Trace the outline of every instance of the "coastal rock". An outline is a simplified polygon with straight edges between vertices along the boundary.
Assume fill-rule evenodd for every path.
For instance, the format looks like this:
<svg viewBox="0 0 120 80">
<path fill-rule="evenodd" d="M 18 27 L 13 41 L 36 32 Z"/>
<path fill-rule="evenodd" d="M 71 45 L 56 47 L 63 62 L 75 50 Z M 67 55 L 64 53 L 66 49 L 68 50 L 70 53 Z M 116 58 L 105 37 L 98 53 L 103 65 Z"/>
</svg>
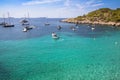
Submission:
<svg viewBox="0 0 120 80">
<path fill-rule="evenodd" d="M 107 25 L 116 26 L 120 26 L 120 21 L 119 23 L 113 22 L 108 22 L 96 21 L 88 21 L 90 20 L 79 21 L 73 18 L 70 18 L 62 20 L 62 22 L 73 23 L 77 24 L 75 23 L 82 24 L 94 24 Z"/>
<path fill-rule="evenodd" d="M 88 13 L 88 14 L 81 16 L 79 16 L 75 18 L 69 18 L 61 21 L 64 22 L 72 23 L 83 24 L 96 24 L 105 25 L 120 26 L 120 9 L 118 9 L 118 8 L 113 10 L 113 9 L 106 8 L 103 8 L 96 10 Z"/>
</svg>

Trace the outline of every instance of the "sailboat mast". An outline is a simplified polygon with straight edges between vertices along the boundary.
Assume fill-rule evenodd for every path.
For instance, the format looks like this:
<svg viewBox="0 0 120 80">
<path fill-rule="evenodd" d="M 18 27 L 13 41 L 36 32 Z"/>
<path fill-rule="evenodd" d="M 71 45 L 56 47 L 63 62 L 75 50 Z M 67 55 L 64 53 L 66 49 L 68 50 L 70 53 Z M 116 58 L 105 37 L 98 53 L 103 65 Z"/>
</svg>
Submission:
<svg viewBox="0 0 120 80">
<path fill-rule="evenodd" d="M 8 13 L 8 19 L 10 25 L 11 23 L 10 22 L 9 11 Z"/>
<path fill-rule="evenodd" d="M 27 14 L 28 16 L 29 19 L 29 13 Z"/>
<path fill-rule="evenodd" d="M 28 14 L 27 14 L 29 22 L 28 23 L 30 26 L 30 22 L 29 11 Z"/>
<path fill-rule="evenodd" d="M 3 24 L 5 24 L 5 15 L 3 13 Z"/>
</svg>

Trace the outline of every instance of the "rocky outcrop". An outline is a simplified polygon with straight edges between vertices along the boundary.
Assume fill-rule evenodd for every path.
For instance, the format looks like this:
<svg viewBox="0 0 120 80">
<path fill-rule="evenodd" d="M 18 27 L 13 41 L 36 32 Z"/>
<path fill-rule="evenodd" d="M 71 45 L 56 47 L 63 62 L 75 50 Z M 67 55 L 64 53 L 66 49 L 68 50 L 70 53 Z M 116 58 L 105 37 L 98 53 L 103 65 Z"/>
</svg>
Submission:
<svg viewBox="0 0 120 80">
<path fill-rule="evenodd" d="M 108 22 L 96 21 L 88 21 L 90 20 L 79 21 L 74 18 L 70 18 L 62 20 L 62 22 L 73 23 L 77 24 L 75 23 L 82 24 L 95 24 L 106 25 L 119 26 L 120 26 L 120 22 Z"/>
</svg>

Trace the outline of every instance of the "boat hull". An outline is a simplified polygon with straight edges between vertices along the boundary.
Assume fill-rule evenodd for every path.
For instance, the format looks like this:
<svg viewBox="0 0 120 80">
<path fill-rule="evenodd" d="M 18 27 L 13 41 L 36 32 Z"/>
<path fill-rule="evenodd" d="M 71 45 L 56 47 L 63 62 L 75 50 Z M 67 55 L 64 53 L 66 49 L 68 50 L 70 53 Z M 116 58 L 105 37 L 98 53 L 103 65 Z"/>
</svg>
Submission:
<svg viewBox="0 0 120 80">
<path fill-rule="evenodd" d="M 4 27 L 14 27 L 14 25 L 4 25 Z"/>
<path fill-rule="evenodd" d="M 60 38 L 58 37 L 52 37 L 52 38 L 57 40 L 58 39 Z"/>
</svg>

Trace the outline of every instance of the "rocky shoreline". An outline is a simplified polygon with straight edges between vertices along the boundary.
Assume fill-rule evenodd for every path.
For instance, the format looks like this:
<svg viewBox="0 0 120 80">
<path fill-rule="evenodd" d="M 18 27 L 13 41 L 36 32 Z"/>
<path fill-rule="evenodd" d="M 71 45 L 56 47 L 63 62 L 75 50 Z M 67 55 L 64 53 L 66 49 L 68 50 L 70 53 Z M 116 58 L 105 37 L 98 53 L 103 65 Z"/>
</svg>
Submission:
<svg viewBox="0 0 120 80">
<path fill-rule="evenodd" d="M 87 20 L 81 21 L 76 20 L 73 18 L 67 18 L 69 19 L 65 19 L 60 22 L 64 22 L 70 23 L 81 24 L 93 24 L 93 25 L 97 24 L 101 25 L 105 25 L 118 26 L 120 27 L 120 22 L 108 22 L 96 21 L 91 21 Z"/>
</svg>

